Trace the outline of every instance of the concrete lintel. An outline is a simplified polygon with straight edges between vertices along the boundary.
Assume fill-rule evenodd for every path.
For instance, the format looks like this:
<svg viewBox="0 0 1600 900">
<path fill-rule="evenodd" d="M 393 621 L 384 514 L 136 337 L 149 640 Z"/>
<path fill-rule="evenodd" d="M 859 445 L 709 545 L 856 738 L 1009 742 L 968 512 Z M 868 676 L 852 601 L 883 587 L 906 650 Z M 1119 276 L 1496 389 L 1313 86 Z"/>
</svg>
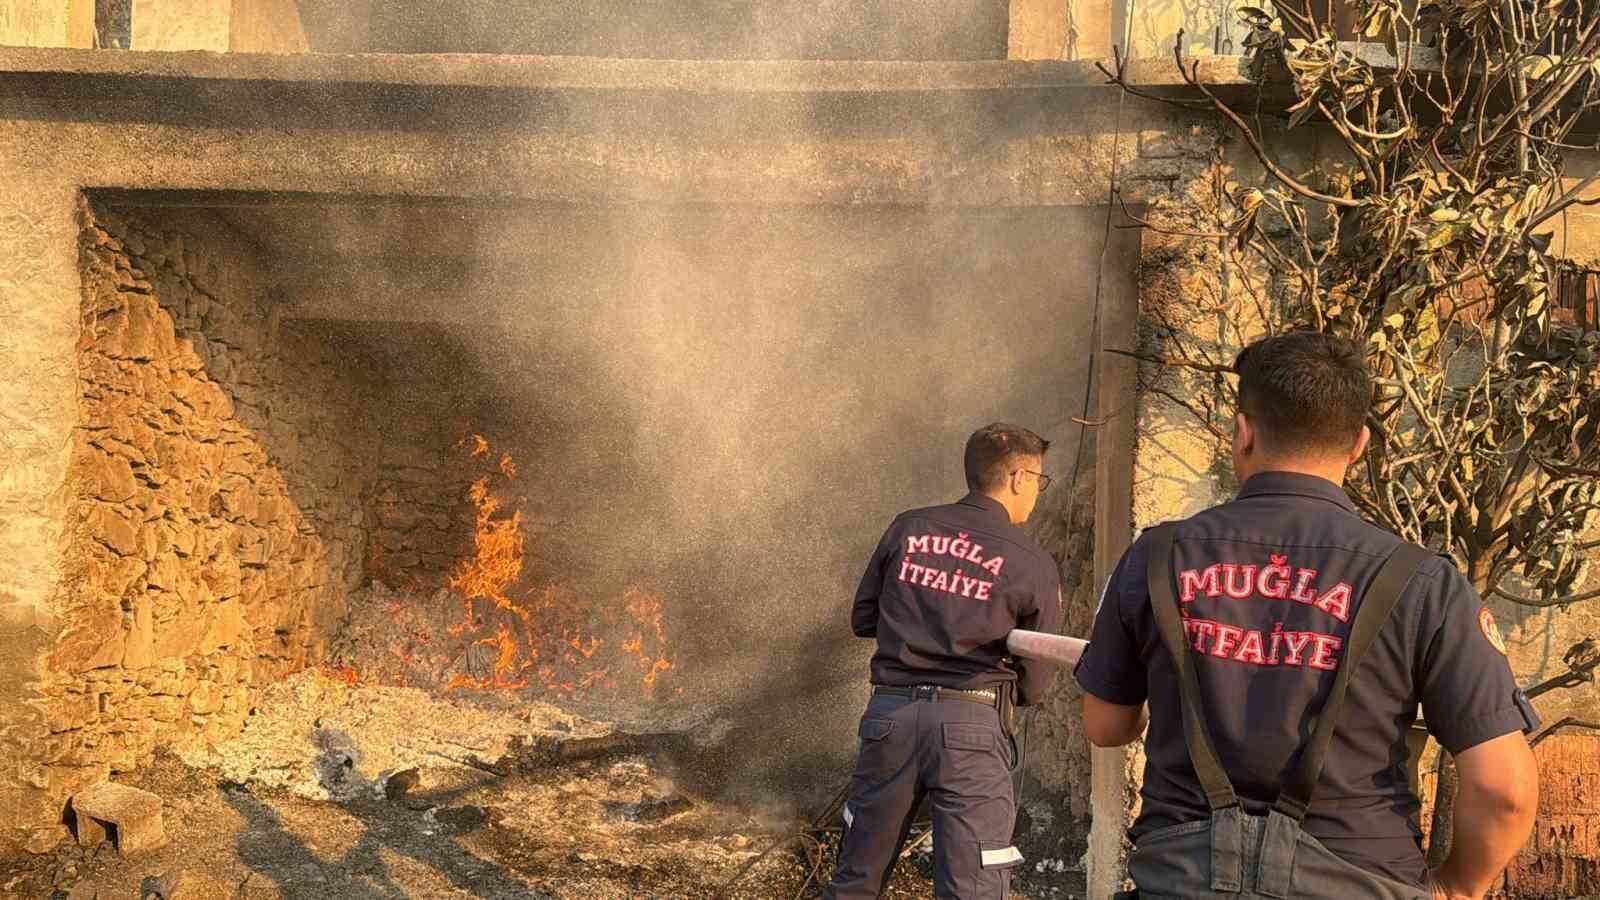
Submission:
<svg viewBox="0 0 1600 900">
<path fill-rule="evenodd" d="M 0 76 L 43 75 L 345 85 L 494 88 L 532 90 L 598 90 L 711 94 L 788 93 L 879 93 L 1105 88 L 1106 79 L 1092 60 L 873 61 L 869 60 L 687 60 L 449 54 L 282 54 L 110 51 L 52 48 L 0 47 Z M 1182 86 L 1183 79 L 1169 58 L 1147 58 L 1128 62 L 1129 82 L 1151 88 Z M 1252 85 L 1242 57 L 1218 56 L 1199 59 L 1201 78 L 1211 84 Z"/>
</svg>

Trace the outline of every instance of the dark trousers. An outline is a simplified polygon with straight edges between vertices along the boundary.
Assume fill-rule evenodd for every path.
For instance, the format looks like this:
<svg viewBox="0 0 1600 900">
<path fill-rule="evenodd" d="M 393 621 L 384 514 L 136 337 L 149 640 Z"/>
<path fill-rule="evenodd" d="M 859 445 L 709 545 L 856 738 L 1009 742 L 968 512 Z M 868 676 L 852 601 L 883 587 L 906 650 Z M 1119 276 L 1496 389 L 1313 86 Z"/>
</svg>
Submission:
<svg viewBox="0 0 1600 900">
<path fill-rule="evenodd" d="M 1002 733 L 996 708 L 958 699 L 934 700 L 875 694 L 860 723 L 861 748 L 845 809 L 846 824 L 836 871 L 823 896 L 832 900 L 878 897 L 889 880 L 917 810 L 925 797 L 931 799 L 936 897 L 969 900 L 1002 900 L 1008 893 L 1010 869 L 1022 861 L 1011 840 L 1016 814 L 1010 773 L 1011 743 Z"/>
</svg>

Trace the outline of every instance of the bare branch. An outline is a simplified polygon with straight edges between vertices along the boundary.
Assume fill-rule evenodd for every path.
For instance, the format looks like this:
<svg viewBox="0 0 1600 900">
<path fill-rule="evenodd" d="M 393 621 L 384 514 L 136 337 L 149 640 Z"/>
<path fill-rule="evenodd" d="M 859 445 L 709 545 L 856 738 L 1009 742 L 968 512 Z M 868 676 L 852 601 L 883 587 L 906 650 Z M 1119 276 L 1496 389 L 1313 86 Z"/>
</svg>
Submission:
<svg viewBox="0 0 1600 900">
<path fill-rule="evenodd" d="M 1174 55 L 1185 82 L 1202 93 L 1214 109 L 1235 126 L 1266 170 L 1277 180 L 1296 193 L 1319 202 L 1349 208 L 1358 208 L 1362 206 L 1361 201 L 1346 197 L 1336 197 L 1316 191 L 1295 178 L 1282 168 L 1268 155 L 1259 138 L 1249 124 L 1216 96 L 1198 77 L 1198 60 L 1192 70 L 1185 66 L 1182 56 L 1182 39 L 1184 32 L 1180 28 L 1174 48 Z"/>
<path fill-rule="evenodd" d="M 1535 608 L 1544 608 L 1561 606 L 1593 599 L 1600 598 L 1600 589 L 1583 593 L 1556 597 L 1539 599 L 1523 597 L 1509 592 L 1497 586 L 1490 591 L 1494 595 L 1509 600 L 1520 605 Z"/>
<path fill-rule="evenodd" d="M 1104 352 L 1170 367 L 1189 369 L 1204 372 L 1219 374 L 1234 374 L 1231 366 L 1202 362 L 1190 359 L 1153 355 L 1107 347 Z"/>
<path fill-rule="evenodd" d="M 1585 721 L 1568 715 L 1542 730 L 1529 740 L 1530 747 L 1535 747 L 1560 729 L 1571 727 L 1593 730 L 1600 730 L 1600 723 Z"/>
</svg>

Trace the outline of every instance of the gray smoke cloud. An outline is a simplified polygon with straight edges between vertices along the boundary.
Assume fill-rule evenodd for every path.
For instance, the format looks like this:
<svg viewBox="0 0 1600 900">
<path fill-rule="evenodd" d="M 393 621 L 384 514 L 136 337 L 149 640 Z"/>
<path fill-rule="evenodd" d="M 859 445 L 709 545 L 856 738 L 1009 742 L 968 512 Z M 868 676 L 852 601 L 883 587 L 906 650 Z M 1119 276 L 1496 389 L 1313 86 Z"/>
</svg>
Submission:
<svg viewBox="0 0 1600 900">
<path fill-rule="evenodd" d="M 1062 476 L 1071 465 L 1089 363 L 1093 288 L 1102 228 L 1100 214 L 1081 208 L 786 204 L 687 202 L 696 185 L 666 182 L 651 196 L 576 204 L 377 201 L 318 211 L 228 213 L 278 264 L 305 328 L 340 320 L 340 340 L 367 343 L 350 361 L 384 358 L 387 407 L 376 418 L 414 421 L 441 416 L 441 395 L 456 404 L 432 431 L 443 444 L 476 427 L 516 458 L 526 513 L 549 525 L 530 541 L 531 578 L 559 581 L 603 603 L 635 584 L 662 595 L 683 701 L 715 705 L 736 727 L 722 779 L 736 795 L 804 797 L 833 790 L 851 756 L 872 645 L 848 633 L 849 600 L 879 533 L 900 509 L 950 501 L 964 493 L 960 451 L 970 431 L 996 419 L 1021 423 L 1058 442 L 1046 466 Z M 320 51 L 547 52 L 618 56 L 968 58 L 1005 56 L 1005 5 L 988 2 L 677 2 L 662 4 L 377 3 L 372 0 L 301 0 L 313 48 Z M 867 105 L 845 115 L 832 98 L 787 97 L 780 112 L 730 100 L 725 120 L 699 123 L 725 142 L 768 127 L 768 141 L 804 149 L 811 133 L 892 138 L 922 114 L 914 99 L 884 121 Z M 551 129 L 631 152 L 646 112 L 653 139 L 679 140 L 678 123 L 639 100 L 614 105 L 550 102 Z M 959 96 L 941 101 L 938 121 L 915 121 L 915 139 L 944 147 L 988 139 L 1008 110 Z M 397 332 L 418 346 L 446 334 L 449 352 L 380 349 Z"/>
<path fill-rule="evenodd" d="M 735 718 L 744 742 L 728 774 L 742 787 L 827 788 L 851 755 L 871 644 L 849 635 L 848 610 L 858 577 L 884 525 L 902 508 L 951 501 L 965 491 L 960 456 L 968 433 L 993 419 L 1020 422 L 1060 442 L 1048 466 L 1063 475 L 1071 467 L 1088 358 L 1093 251 L 1063 249 L 1095 222 L 1089 214 L 1067 210 L 637 206 L 547 212 L 572 219 L 571 233 L 602 236 L 582 249 L 597 264 L 549 276 L 584 302 L 564 302 L 528 285 L 498 321 L 498 346 L 483 345 L 480 372 L 504 391 L 495 431 L 518 440 L 530 483 L 570 538 L 554 537 L 573 570 L 591 575 L 597 596 L 614 595 L 622 580 L 641 583 L 665 597 L 682 685 Z"/>
</svg>

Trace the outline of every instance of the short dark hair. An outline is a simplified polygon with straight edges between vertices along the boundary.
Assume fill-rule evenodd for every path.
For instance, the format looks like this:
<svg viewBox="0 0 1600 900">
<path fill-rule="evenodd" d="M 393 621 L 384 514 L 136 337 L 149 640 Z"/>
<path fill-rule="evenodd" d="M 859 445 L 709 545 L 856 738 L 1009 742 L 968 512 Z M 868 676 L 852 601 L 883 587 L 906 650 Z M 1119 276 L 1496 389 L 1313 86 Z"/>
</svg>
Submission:
<svg viewBox="0 0 1600 900">
<path fill-rule="evenodd" d="M 1002 485 L 1011 472 L 1013 460 L 1019 456 L 1044 456 L 1051 443 L 1028 429 L 1015 425 L 1003 423 L 992 423 L 975 431 L 967 441 L 964 457 L 965 477 L 970 490 L 980 492 L 993 491 Z"/>
<path fill-rule="evenodd" d="M 1269 449 L 1275 452 L 1331 454 L 1346 452 L 1356 443 L 1372 402 L 1373 384 L 1360 349 L 1349 339 L 1314 331 L 1296 331 L 1262 339 L 1246 347 L 1237 357 L 1233 369 L 1239 375 L 1238 408 L 1263 432 Z"/>
</svg>

